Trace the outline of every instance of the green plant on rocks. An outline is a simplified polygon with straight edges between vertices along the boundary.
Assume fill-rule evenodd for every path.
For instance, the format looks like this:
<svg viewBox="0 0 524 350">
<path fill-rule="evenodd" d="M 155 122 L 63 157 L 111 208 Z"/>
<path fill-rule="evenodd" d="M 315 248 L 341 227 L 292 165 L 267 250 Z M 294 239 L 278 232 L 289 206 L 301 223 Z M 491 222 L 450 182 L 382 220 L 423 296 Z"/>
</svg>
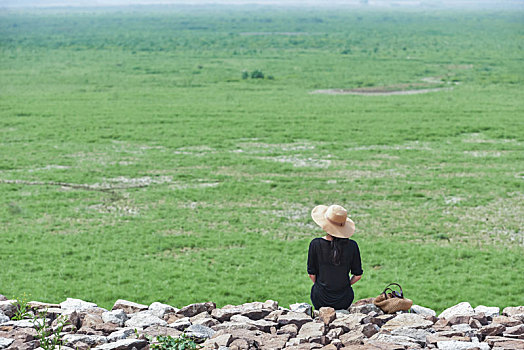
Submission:
<svg viewBox="0 0 524 350">
<path fill-rule="evenodd" d="M 12 319 L 15 320 L 21 320 L 28 317 L 31 314 L 29 313 L 30 309 L 28 305 L 27 297 L 26 293 L 23 293 L 23 296 L 19 298 L 16 298 L 16 302 L 12 303 L 16 308 L 15 314 L 14 315 Z"/>
<path fill-rule="evenodd" d="M 67 320 L 67 316 L 63 315 L 58 316 L 57 320 L 57 324 L 54 329 L 47 324 L 47 309 L 33 317 L 33 323 L 37 333 L 36 337 L 39 341 L 40 347 L 45 350 L 53 350 L 57 349 L 60 350 L 62 345 L 62 339 L 60 335 L 64 327 L 70 323 Z"/>
<path fill-rule="evenodd" d="M 179 337 L 175 338 L 168 336 L 157 336 L 155 342 L 152 342 L 152 339 L 150 339 L 151 344 L 149 349 L 166 350 L 187 350 L 200 349 L 201 347 L 197 345 L 193 338 L 183 333 Z"/>
</svg>

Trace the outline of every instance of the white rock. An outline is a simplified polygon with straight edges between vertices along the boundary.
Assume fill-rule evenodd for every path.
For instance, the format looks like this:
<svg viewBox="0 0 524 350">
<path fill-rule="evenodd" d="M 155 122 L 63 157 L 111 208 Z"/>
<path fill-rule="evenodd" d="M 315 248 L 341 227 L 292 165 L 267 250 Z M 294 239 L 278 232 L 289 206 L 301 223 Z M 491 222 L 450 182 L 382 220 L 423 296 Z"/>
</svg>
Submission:
<svg viewBox="0 0 524 350">
<path fill-rule="evenodd" d="M 143 311 L 135 314 L 128 320 L 125 322 L 125 326 L 130 327 L 140 327 L 144 328 L 149 327 L 153 325 L 168 326 L 167 322 L 151 314 L 150 311 Z"/>
<path fill-rule="evenodd" d="M 115 302 L 115 303 L 112 309 L 112 310 L 121 309 L 127 314 L 138 313 L 138 312 L 148 310 L 148 306 L 146 305 L 140 304 L 133 302 L 121 299 L 120 299 Z"/>
<path fill-rule="evenodd" d="M 422 345 L 426 344 L 426 337 L 432 333 L 422 329 L 408 328 L 399 328 L 392 331 L 391 335 L 395 336 L 399 336 L 408 337 L 414 339 L 411 341 L 414 341 Z"/>
<path fill-rule="evenodd" d="M 306 303 L 294 303 L 296 304 L 291 304 L 289 308 L 292 312 L 301 312 L 306 314 L 310 316 L 312 316 L 312 307 L 310 304 Z"/>
<path fill-rule="evenodd" d="M 191 325 L 191 323 L 189 317 L 185 317 L 180 319 L 179 319 L 174 322 L 170 324 L 168 324 L 169 327 L 174 328 L 181 331 L 185 330 L 185 329 Z"/>
<path fill-rule="evenodd" d="M 469 316 L 474 315 L 474 310 L 468 302 L 462 302 L 445 310 L 438 316 L 438 318 L 442 318 L 449 319 L 453 316 L 459 315 L 464 316 L 462 315 Z"/>
<path fill-rule="evenodd" d="M 166 313 L 176 313 L 178 310 L 173 307 L 169 305 L 160 303 L 158 302 L 153 302 L 149 307 L 149 309 L 153 315 L 159 317 L 159 318 L 163 318 Z"/>
<path fill-rule="evenodd" d="M 127 327 L 129 328 L 124 328 L 114 332 L 110 334 L 107 338 L 108 342 L 114 342 L 119 340 L 126 339 L 130 337 L 135 336 L 135 330 L 138 332 L 144 330 L 141 328 L 137 328 Z"/>
<path fill-rule="evenodd" d="M 426 316 L 436 316 L 436 312 L 433 310 L 429 308 L 417 305 L 413 305 L 411 309 L 411 311 L 415 313 L 416 314 L 418 314 Z"/>
<path fill-rule="evenodd" d="M 70 346 L 74 348 L 75 346 L 78 342 L 82 342 L 90 346 L 103 344 L 107 342 L 107 338 L 103 336 L 94 335 L 72 334 L 66 334 L 62 339 L 67 346 Z"/>
<path fill-rule="evenodd" d="M 0 324 L 2 324 L 2 323 L 10 321 L 10 318 L 7 316 L 1 311 L 0 312 Z"/>
<path fill-rule="evenodd" d="M 409 347 L 410 348 L 419 348 L 420 346 L 411 338 L 403 336 L 394 336 L 387 334 L 382 333 L 378 333 L 369 338 L 369 343 L 373 344 L 374 340 L 375 341 L 383 343 L 391 343 Z"/>
<path fill-rule="evenodd" d="M 106 323 L 111 323 L 116 324 L 122 327 L 128 319 L 128 318 L 124 311 L 120 309 L 109 311 L 102 313 L 102 320 Z"/>
<path fill-rule="evenodd" d="M 512 316 L 524 314 L 524 306 L 517 306 L 515 307 L 508 307 L 504 308 L 502 313 L 507 316 L 514 317 Z"/>
<path fill-rule="evenodd" d="M 3 300 L 5 301 L 0 301 L 0 311 L 4 314 L 9 317 L 13 317 L 16 311 L 16 306 L 14 305 L 18 302 L 15 300 Z"/>
<path fill-rule="evenodd" d="M 394 318 L 390 320 L 383 325 L 381 329 L 391 331 L 394 329 L 401 328 L 427 328 L 433 325 L 433 322 L 426 320 L 423 316 L 416 314 L 408 313 L 404 313 L 398 315 Z"/>
<path fill-rule="evenodd" d="M 476 314 L 483 313 L 488 317 L 492 317 L 500 315 L 500 308 L 498 307 L 489 307 L 481 305 L 480 305 L 474 308 L 475 315 Z"/>
<path fill-rule="evenodd" d="M 94 303 L 88 302 L 78 299 L 71 298 L 67 298 L 66 301 L 60 303 L 60 307 L 63 309 L 70 310 L 82 311 L 99 307 Z"/>
<path fill-rule="evenodd" d="M 452 325 L 451 328 L 456 331 L 465 333 L 473 331 L 470 325 L 466 324 L 458 324 L 456 325 Z"/>
<path fill-rule="evenodd" d="M 14 328 L 33 328 L 35 325 L 32 320 L 10 320 L 12 321 L 5 322 L 1 325 L 6 326 L 11 326 Z M 36 322 L 41 325 L 42 325 L 43 322 L 49 322 L 49 321 L 48 317 L 45 321 L 42 319 L 38 319 L 34 322 Z"/>
<path fill-rule="evenodd" d="M 6 348 L 11 345 L 14 341 L 14 339 L 7 338 L 1 337 L 0 338 L 0 349 L 2 349 Z"/>
<path fill-rule="evenodd" d="M 138 349 L 142 348 L 146 346 L 147 342 L 146 340 L 138 339 L 124 339 L 114 342 L 101 345 L 100 345 L 92 349 L 105 350 L 119 350 L 134 349 Z"/>
<path fill-rule="evenodd" d="M 449 340 L 451 341 L 438 341 L 437 343 L 437 347 L 438 349 L 447 350 L 464 350 L 475 349 L 486 350 L 490 350 L 490 346 L 486 343 L 482 343 L 476 342 L 477 343 L 469 342 L 465 342 L 453 340 Z"/>
</svg>

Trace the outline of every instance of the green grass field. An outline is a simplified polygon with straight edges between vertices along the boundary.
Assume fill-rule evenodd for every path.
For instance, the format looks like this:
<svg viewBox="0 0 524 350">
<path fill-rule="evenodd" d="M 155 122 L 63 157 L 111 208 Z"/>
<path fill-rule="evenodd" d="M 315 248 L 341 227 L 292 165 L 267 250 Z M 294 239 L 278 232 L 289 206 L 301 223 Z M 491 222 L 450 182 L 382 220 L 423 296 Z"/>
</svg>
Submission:
<svg viewBox="0 0 524 350">
<path fill-rule="evenodd" d="M 399 282 L 413 302 L 440 311 L 461 301 L 502 307 L 524 303 L 524 69 L 522 12 L 446 12 L 338 10 L 216 6 L 210 7 L 159 7 L 77 10 L 3 11 L 0 20 L 0 293 L 12 298 L 28 293 L 31 299 L 58 303 L 69 296 L 91 301 L 109 309 L 118 298 L 144 303 L 162 301 L 179 307 L 194 302 L 214 300 L 219 306 L 273 298 L 283 306 L 296 302 L 309 302 L 310 281 L 305 269 L 309 240 L 322 234 L 308 215 L 315 205 L 338 203 L 348 208 L 358 228 L 354 238 L 361 247 L 364 276 L 355 287 L 356 299 L 378 295 L 388 282 Z M 441 87 L 442 91 L 415 95 L 371 96 L 310 94 L 319 89 L 407 89 Z M 264 73 L 264 80 L 249 77 L 256 70 Z"/>
</svg>

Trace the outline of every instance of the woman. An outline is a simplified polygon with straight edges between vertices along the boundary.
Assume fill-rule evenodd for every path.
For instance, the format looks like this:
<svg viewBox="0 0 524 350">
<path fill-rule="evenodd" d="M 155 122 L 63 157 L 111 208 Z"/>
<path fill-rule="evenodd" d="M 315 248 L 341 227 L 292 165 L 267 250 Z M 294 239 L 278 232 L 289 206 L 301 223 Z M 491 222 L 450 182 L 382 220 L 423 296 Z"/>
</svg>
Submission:
<svg viewBox="0 0 524 350">
<path fill-rule="evenodd" d="M 313 219 L 328 235 L 312 240 L 309 247 L 307 267 L 309 276 L 314 284 L 311 290 L 311 301 L 316 309 L 327 306 L 332 307 L 337 310 L 342 309 L 348 309 L 353 301 L 354 295 L 351 285 L 360 280 L 362 273 L 360 253 L 356 242 L 349 239 L 355 230 L 355 223 L 348 218 L 346 209 L 338 205 L 325 206 L 319 205 L 313 209 L 311 214 Z M 353 275 L 350 279 L 349 274 Z"/>
</svg>

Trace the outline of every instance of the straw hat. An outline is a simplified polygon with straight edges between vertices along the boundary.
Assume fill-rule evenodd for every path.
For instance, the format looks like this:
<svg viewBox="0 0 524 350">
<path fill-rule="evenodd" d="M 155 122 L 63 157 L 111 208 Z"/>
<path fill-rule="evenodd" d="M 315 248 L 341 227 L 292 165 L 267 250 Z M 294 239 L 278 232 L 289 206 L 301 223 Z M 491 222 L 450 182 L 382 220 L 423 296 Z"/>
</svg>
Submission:
<svg viewBox="0 0 524 350">
<path fill-rule="evenodd" d="M 353 221 L 347 217 L 347 210 L 339 205 L 333 205 L 329 206 L 319 205 L 312 210 L 311 215 L 314 221 L 326 232 L 334 237 L 345 238 L 352 236 L 355 230 L 355 225 Z"/>
</svg>

